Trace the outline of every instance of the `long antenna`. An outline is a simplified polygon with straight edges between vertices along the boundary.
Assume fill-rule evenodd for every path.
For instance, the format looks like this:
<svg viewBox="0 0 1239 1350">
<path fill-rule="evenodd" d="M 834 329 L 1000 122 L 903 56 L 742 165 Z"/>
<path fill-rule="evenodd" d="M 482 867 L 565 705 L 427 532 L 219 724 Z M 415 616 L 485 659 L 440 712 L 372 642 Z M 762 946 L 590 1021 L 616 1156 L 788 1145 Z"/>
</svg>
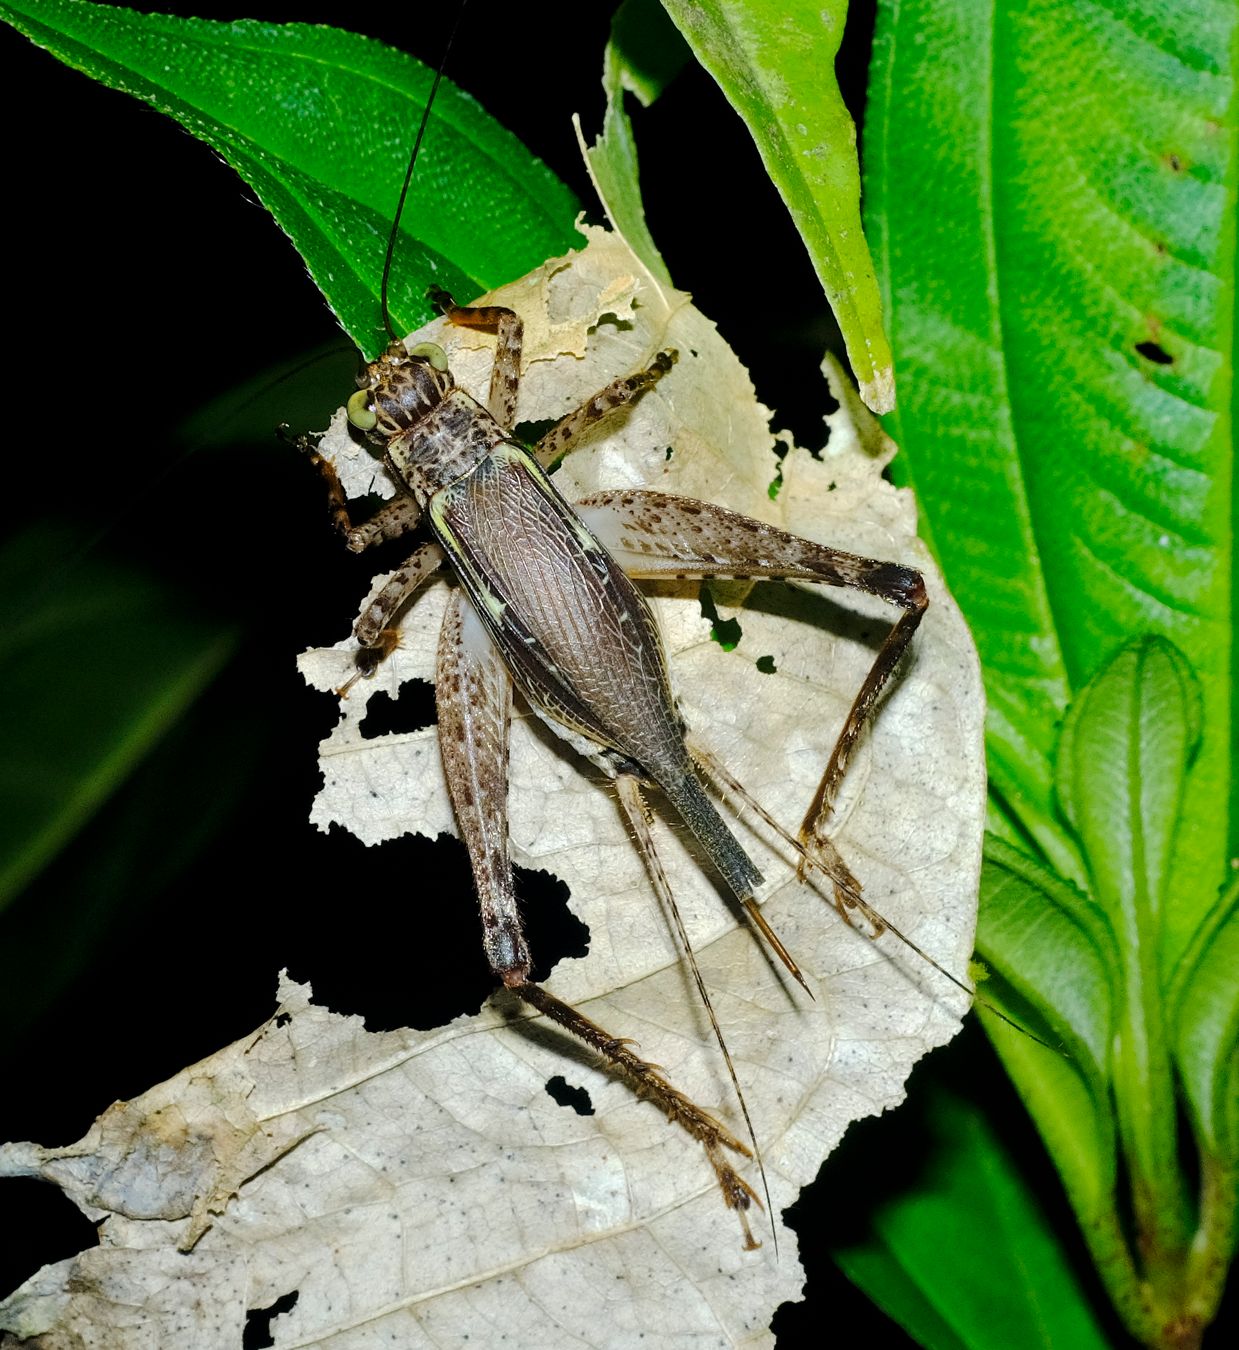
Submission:
<svg viewBox="0 0 1239 1350">
<path fill-rule="evenodd" d="M 389 281 L 400 223 L 407 196 L 410 188 L 419 151 L 428 125 L 429 117 L 467 2 L 461 0 L 423 111 L 404 177 L 386 251 L 380 293 L 383 321 L 389 337 L 394 341 L 399 337 L 394 328 L 388 303 Z"/>
</svg>

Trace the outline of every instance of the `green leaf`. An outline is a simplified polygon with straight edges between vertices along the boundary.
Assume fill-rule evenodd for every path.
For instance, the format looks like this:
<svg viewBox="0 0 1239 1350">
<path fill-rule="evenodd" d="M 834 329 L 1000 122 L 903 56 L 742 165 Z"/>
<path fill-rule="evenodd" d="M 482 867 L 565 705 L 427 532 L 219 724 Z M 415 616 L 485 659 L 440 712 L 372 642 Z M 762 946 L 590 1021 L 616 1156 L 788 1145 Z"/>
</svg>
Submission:
<svg viewBox="0 0 1239 1350">
<path fill-rule="evenodd" d="M 1094 894 L 1120 935 L 1121 997 L 1112 1065 L 1117 1115 L 1132 1183 L 1137 1220 L 1145 1242 L 1167 1252 L 1182 1246 L 1188 1222 L 1186 1200 L 1180 1178 L 1171 1053 L 1163 994 L 1163 915 L 1170 882 L 1170 863 L 1190 761 L 1199 735 L 1198 692 L 1189 666 L 1169 642 L 1154 638 L 1140 640 L 1123 649 L 1083 690 L 1068 710 L 1055 773 L 1060 799 L 1084 851 Z"/>
<path fill-rule="evenodd" d="M 774 0 L 711 0 L 707 3 L 664 0 L 664 5 L 698 59 L 717 82 L 750 131 L 771 179 L 780 191 L 802 237 L 844 338 L 847 354 L 866 404 L 881 413 L 894 406 L 894 376 L 872 261 L 861 228 L 855 130 L 833 75 L 833 64 L 843 33 L 847 1 L 778 3 Z"/>
<path fill-rule="evenodd" d="M 1179 821 L 1188 768 L 1200 738 L 1199 689 L 1189 664 L 1171 644 L 1155 637 L 1130 644 L 1102 669 L 1072 703 L 1063 727 L 1056 767 L 1056 787 L 1066 815 L 1081 843 L 1092 881 L 1092 891 L 1124 937 L 1127 950 L 1144 949 L 1156 963 L 1161 933 L 1161 914 L 1169 880 L 1172 846 Z M 1159 982 L 1155 963 L 1147 974 L 1156 988 Z"/>
<path fill-rule="evenodd" d="M 1013 1020 L 1044 1038 L 1044 1046 L 999 1021 L 981 1004 L 978 1012 L 1046 1143 L 1077 1211 L 1095 1223 L 1099 1214 L 1112 1215 L 1117 1159 L 1115 1133 L 1111 1118 L 1107 1070 L 1117 998 L 1113 977 L 1118 964 L 1117 944 L 1104 915 L 1085 896 L 1008 845 L 990 837 L 986 845 L 978 929 L 978 951 L 992 972 L 979 986 L 982 996 Z"/>
<path fill-rule="evenodd" d="M 1224 1285 L 1226 1260 L 1239 1243 L 1239 978 L 1239 880 L 1233 880 L 1218 900 L 1178 972 L 1171 1006 L 1177 1067 L 1201 1147 L 1200 1210 L 1196 1236 L 1188 1261 L 1201 1324 L 1210 1320 Z"/>
<path fill-rule="evenodd" d="M 45 527 L 28 531 L 9 541 L 0 554 L 0 592 L 6 610 L 0 618 L 0 702 L 13 713 L 0 764 L 0 908 L 34 877 L 174 724 L 226 661 L 235 643 L 235 633 L 185 612 L 179 592 L 153 577 L 110 560 L 66 530 Z"/>
<path fill-rule="evenodd" d="M 929 1137 L 928 1163 L 912 1188 L 875 1207 L 866 1237 L 832 1251 L 845 1273 L 922 1345 L 944 1348 L 962 1347 L 1042 1350 L 1044 1346 L 1103 1347 L 1109 1343 L 1054 1232 L 999 1133 L 980 1112 L 949 1089 L 936 1084 L 919 1098 L 919 1113 Z"/>
<path fill-rule="evenodd" d="M 220 153 L 252 187 L 291 238 L 343 326 L 368 355 L 384 342 L 378 294 L 388 234 L 409 150 L 434 74 L 411 58 L 361 36 L 323 27 L 241 21 L 226 23 L 152 15 L 74 0 L 4 1 L 0 14 L 41 46 L 91 77 L 141 98 L 177 120 Z M 572 226 L 578 207 L 571 193 L 466 94 L 443 81 L 418 160 L 415 206 L 404 216 L 392 304 L 395 323 L 406 331 L 430 317 L 424 291 L 433 282 L 468 298 L 523 273 L 577 242 Z"/>
<path fill-rule="evenodd" d="M 1172 13 L 1138 0 L 1088 6 L 1079 22 L 1066 22 L 1057 3 L 981 6 L 969 0 L 905 0 L 881 5 L 866 131 L 866 208 L 900 370 L 901 400 L 891 424 L 943 569 L 974 630 L 987 680 L 991 779 L 1004 808 L 1065 878 L 1085 883 L 1078 853 L 1056 812 L 1051 769 L 1060 717 L 1076 691 L 1134 631 L 1165 636 L 1190 655 L 1203 689 L 1206 736 L 1187 789 L 1174 886 L 1164 914 L 1166 952 L 1173 962 L 1191 942 L 1236 829 L 1232 803 L 1232 461 L 1234 203 L 1237 183 L 1236 8 L 1229 0 L 1201 0 Z"/>
<path fill-rule="evenodd" d="M 671 278 L 648 229 L 641 200 L 635 139 L 623 102 L 625 91 L 633 92 L 647 108 L 688 59 L 687 47 L 656 0 L 625 0 L 613 19 L 611 37 L 604 56 L 603 83 L 607 98 L 602 132 L 586 153 L 592 180 L 613 225 L 627 240 L 658 282 L 671 286 Z"/>
<path fill-rule="evenodd" d="M 1199 931 L 1176 976 L 1172 1004 L 1177 1063 L 1183 1086 L 1200 1134 L 1210 1151 L 1233 1166 L 1239 1162 L 1239 980 L 1239 878 L 1229 884 Z"/>
<path fill-rule="evenodd" d="M 1164 1342 L 1168 1326 L 1201 1327 L 1212 1317 L 1234 1241 L 1234 1166 L 1212 1143 L 1230 1138 L 1236 1050 L 1230 926 L 1215 898 L 1239 834 L 1233 761 L 1233 484 L 1235 199 L 1239 178 L 1239 10 L 1222 0 L 1198 0 L 1169 13 L 1139 0 L 1089 4 L 1071 24 L 1049 0 L 996 6 L 904 0 L 881 6 L 866 136 L 866 207 L 901 372 L 901 404 L 890 425 L 944 570 L 973 627 L 987 677 L 993 818 L 1008 842 L 1039 853 L 1102 908 L 1113 929 L 1113 1048 L 1102 1063 L 1124 1159 L 1115 1174 L 1131 1194 L 1105 1203 L 1105 1113 L 1092 1075 L 1040 1063 L 1041 1051 L 998 1026 L 991 1033 L 1053 1153 L 1102 1274 L 1128 1326 L 1149 1342 Z M 1192 1176 L 1174 1100 L 1179 1081 L 1188 1095 L 1201 1176 Z M 1021 1002 L 1029 1013 L 1066 1010 L 1043 978 Z M 1079 951 L 1065 944 L 1063 987 L 1079 968 Z M 991 848 L 990 863 L 1012 872 L 1012 857 Z"/>
<path fill-rule="evenodd" d="M 1106 916 L 1091 899 L 1013 847 L 991 836 L 986 842 L 977 950 L 1001 985 L 1001 990 L 988 980 L 980 990 L 991 1001 L 1001 993 L 1003 1009 L 1017 1018 L 1025 1008 L 1037 1018 L 1038 1030 L 1055 1039 L 1092 1084 L 1104 1085 L 1109 1054 L 1116 995 L 1117 942 Z"/>
</svg>

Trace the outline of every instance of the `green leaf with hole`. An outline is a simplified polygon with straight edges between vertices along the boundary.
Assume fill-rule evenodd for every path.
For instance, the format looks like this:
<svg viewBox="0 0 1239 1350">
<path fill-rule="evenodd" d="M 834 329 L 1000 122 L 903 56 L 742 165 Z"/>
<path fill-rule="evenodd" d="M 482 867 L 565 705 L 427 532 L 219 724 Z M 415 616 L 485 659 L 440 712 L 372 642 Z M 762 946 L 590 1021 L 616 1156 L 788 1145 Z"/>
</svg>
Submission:
<svg viewBox="0 0 1239 1350">
<path fill-rule="evenodd" d="M 890 349 L 882 324 L 882 302 L 860 219 L 860 185 L 855 128 L 834 78 L 833 63 L 843 35 L 847 0 L 783 3 L 772 0 L 710 0 L 706 3 L 664 0 L 665 7 L 698 59 L 717 82 L 752 134 L 770 178 L 779 190 L 804 241 L 842 333 L 850 363 L 866 404 L 881 413 L 894 406 L 894 378 Z"/>
<path fill-rule="evenodd" d="M 334 29 L 300 24 L 276 25 L 246 20 L 225 23 L 148 14 L 76 0 L 3 0 L 0 16 L 62 60 L 99 81 L 143 99 L 208 143 L 238 171 L 290 236 L 341 323 L 368 356 L 384 343 L 378 293 L 390 225 L 407 161 L 410 137 L 421 116 L 434 74 L 419 62 L 368 38 Z M 443 80 L 418 160 L 415 205 L 404 218 L 392 300 L 394 322 L 406 332 L 431 315 L 424 294 L 432 282 L 469 299 L 574 246 L 577 204 L 571 192 L 469 96 Z"/>
<path fill-rule="evenodd" d="M 1234 753 L 1234 305 L 1239 139 L 1239 11 L 1226 0 L 1205 0 L 1167 12 L 1134 0 L 1089 7 L 1087 22 L 1066 23 L 1051 0 L 980 7 L 962 0 L 903 0 L 881 4 L 866 129 L 866 209 L 901 377 L 901 400 L 890 427 L 904 452 L 895 468 L 916 489 L 924 527 L 978 639 L 990 702 L 988 738 L 994 820 L 1008 846 L 990 844 L 979 943 L 995 971 L 993 998 L 1041 1031 L 1056 1029 L 1068 1057 L 1055 1059 L 1000 1025 L 988 1028 L 1054 1156 L 1108 1290 L 1129 1328 L 1150 1345 L 1197 1333 L 1214 1314 L 1236 1237 L 1234 900 L 1218 896 L 1239 843 Z M 1175 1101 L 1181 1086 L 1193 1139 Z M 1018 857 L 1036 852 L 1055 874 Z"/>
<path fill-rule="evenodd" d="M 932 542 L 977 639 L 987 679 L 991 779 L 999 807 L 1067 878 L 1085 884 L 1079 852 L 1054 803 L 1052 767 L 1059 722 L 1072 696 L 1133 632 L 1161 634 L 1190 656 L 1201 683 L 1207 732 L 1189 783 L 1177 849 L 1183 870 L 1166 916 L 1168 950 L 1184 952 L 1238 831 L 1231 778 L 1233 498 L 1231 447 L 1234 332 L 1238 13 L 1230 0 L 1202 0 L 1178 14 L 1127 0 L 1092 9 L 1090 22 L 1066 22 L 1057 3 L 979 6 L 968 0 L 913 0 L 881 5 L 866 130 L 866 208 L 902 381 L 900 405 L 890 424 Z"/>
</svg>

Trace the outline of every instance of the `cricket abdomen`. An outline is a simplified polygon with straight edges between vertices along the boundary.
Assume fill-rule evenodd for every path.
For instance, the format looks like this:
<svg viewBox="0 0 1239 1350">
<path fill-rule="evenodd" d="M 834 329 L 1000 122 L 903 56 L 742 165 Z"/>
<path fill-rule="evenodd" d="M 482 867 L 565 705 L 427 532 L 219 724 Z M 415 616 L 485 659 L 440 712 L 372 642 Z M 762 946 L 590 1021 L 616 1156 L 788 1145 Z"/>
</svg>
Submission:
<svg viewBox="0 0 1239 1350">
<path fill-rule="evenodd" d="M 673 781 L 658 781 L 659 786 L 692 831 L 733 893 L 741 900 L 752 897 L 763 881 L 763 876 L 722 818 L 714 804 L 707 794 L 690 763 Z"/>
</svg>

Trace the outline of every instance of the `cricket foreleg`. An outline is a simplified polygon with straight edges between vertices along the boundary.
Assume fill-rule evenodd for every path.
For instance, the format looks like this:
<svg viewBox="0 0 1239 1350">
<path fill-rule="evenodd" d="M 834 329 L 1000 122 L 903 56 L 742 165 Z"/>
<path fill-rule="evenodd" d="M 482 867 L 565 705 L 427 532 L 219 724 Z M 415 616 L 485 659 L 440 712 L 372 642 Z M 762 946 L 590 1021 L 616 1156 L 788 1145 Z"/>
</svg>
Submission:
<svg viewBox="0 0 1239 1350">
<path fill-rule="evenodd" d="M 436 289 L 431 291 L 431 298 L 452 325 L 498 333 L 487 403 L 488 412 L 506 432 L 514 426 L 523 339 L 523 322 L 513 310 L 498 306 L 458 306 L 446 291 Z"/>
<path fill-rule="evenodd" d="M 824 546 L 710 503 L 650 491 L 618 490 L 593 494 L 577 504 L 583 518 L 630 576 L 654 579 L 716 578 L 802 580 L 859 590 L 895 604 L 905 611 L 887 634 L 851 706 L 800 831 L 801 841 L 828 864 L 837 855 L 825 829 L 849 758 L 882 692 L 918 625 L 928 602 L 921 573 L 902 565 L 862 557 Z M 848 882 L 841 874 L 835 882 L 841 913 L 851 906 Z"/>
<path fill-rule="evenodd" d="M 282 426 L 280 431 L 292 445 L 306 455 L 320 472 L 326 484 L 328 499 L 328 509 L 334 526 L 344 539 L 349 550 L 358 553 L 380 542 L 396 538 L 412 530 L 420 521 L 421 511 L 412 497 L 403 493 L 386 503 L 364 522 L 355 525 L 351 518 L 347 498 L 335 468 L 318 450 L 318 438 L 304 435 L 293 436 Z"/>
<path fill-rule="evenodd" d="M 572 412 L 567 414 L 544 435 L 534 448 L 535 457 L 542 466 L 548 468 L 560 460 L 578 438 L 603 418 L 632 401 L 655 384 L 670 371 L 678 356 L 674 350 L 659 352 L 648 368 L 613 381 Z"/>
<path fill-rule="evenodd" d="M 635 1090 L 704 1145 L 727 1204 L 741 1213 L 748 1245 L 755 1245 L 743 1213 L 756 1196 L 724 1156 L 725 1149 L 750 1157 L 750 1150 L 711 1115 L 674 1088 L 655 1066 L 638 1057 L 624 1038 L 618 1038 L 528 978 L 531 962 L 515 897 L 508 838 L 507 779 L 512 684 L 505 665 L 462 592 L 457 592 L 448 606 L 438 648 L 436 684 L 439 736 L 446 779 L 462 837 L 468 851 L 480 903 L 484 946 L 491 969 L 513 995 L 598 1052 Z"/>
<path fill-rule="evenodd" d="M 401 494 L 387 502 L 364 521 L 354 526 L 345 510 L 338 515 L 333 507 L 333 517 L 350 551 L 360 553 L 377 544 L 401 537 L 415 529 L 421 519 L 421 509 L 410 495 Z"/>
<path fill-rule="evenodd" d="M 430 540 L 421 544 L 391 576 L 355 622 L 353 632 L 360 645 L 356 658 L 357 672 L 340 692 L 345 695 L 359 677 L 371 675 L 399 644 L 399 632 L 393 621 L 417 589 L 442 566 L 445 556 L 443 550 L 437 542 Z"/>
</svg>

